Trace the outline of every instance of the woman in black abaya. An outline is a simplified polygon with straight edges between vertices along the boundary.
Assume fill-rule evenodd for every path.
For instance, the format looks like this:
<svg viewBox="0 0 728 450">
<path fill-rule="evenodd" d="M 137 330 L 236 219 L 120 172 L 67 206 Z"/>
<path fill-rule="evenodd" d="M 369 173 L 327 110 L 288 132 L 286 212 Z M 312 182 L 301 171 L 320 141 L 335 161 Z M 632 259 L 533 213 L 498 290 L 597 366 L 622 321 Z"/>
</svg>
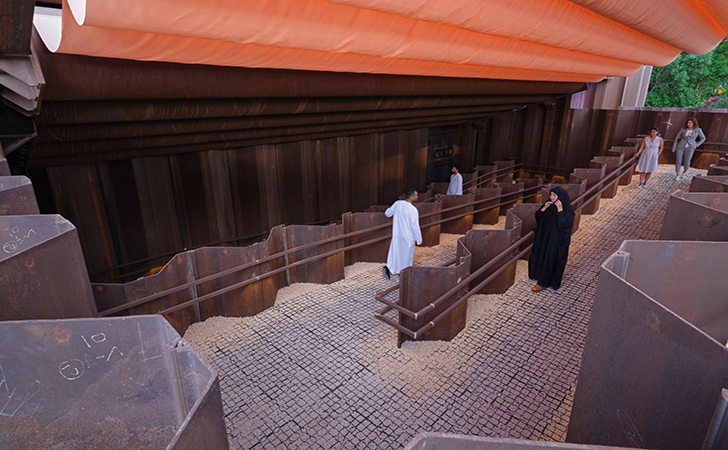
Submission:
<svg viewBox="0 0 728 450">
<path fill-rule="evenodd" d="M 529 261 L 529 278 L 537 280 L 537 284 L 532 288 L 532 292 L 539 292 L 548 287 L 555 289 L 560 287 L 563 274 L 567 260 L 575 212 L 569 201 L 568 191 L 560 187 L 554 187 L 550 192 L 549 200 L 535 213 L 537 224 L 535 239 Z"/>
</svg>

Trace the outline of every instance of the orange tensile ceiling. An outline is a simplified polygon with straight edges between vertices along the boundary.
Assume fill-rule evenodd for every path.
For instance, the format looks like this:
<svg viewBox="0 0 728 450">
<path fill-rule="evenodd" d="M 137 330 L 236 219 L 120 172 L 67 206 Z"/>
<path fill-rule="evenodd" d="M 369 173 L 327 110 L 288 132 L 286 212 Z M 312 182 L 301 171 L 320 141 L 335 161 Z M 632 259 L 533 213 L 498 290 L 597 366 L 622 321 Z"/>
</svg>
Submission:
<svg viewBox="0 0 728 450">
<path fill-rule="evenodd" d="M 711 51 L 728 33 L 728 0 L 441 0 L 64 0 L 61 12 L 38 7 L 33 21 L 46 46 L 53 52 L 126 59 L 244 67 L 431 76 L 582 82 L 598 81 L 607 76 L 629 76 L 643 65 L 668 65 L 682 50 L 699 55 Z"/>
</svg>

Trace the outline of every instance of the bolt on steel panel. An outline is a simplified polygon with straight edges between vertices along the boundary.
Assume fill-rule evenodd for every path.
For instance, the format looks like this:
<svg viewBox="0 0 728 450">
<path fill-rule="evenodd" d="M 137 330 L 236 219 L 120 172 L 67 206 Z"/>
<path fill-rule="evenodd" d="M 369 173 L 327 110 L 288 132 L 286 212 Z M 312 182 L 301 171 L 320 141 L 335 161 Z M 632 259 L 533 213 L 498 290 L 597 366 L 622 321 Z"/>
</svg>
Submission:
<svg viewBox="0 0 728 450">
<path fill-rule="evenodd" d="M 501 187 L 493 187 L 489 188 L 482 188 L 474 189 L 473 191 L 476 202 L 490 198 L 494 199 L 491 201 L 485 201 L 476 205 L 475 206 L 475 210 L 483 209 L 487 207 L 496 205 L 501 202 L 501 198 L 495 198 L 493 197 L 499 197 L 502 193 Z M 473 215 L 473 222 L 479 224 L 486 224 L 493 225 L 498 223 L 500 212 L 500 207 L 494 207 L 488 211 L 477 213 Z"/>
<path fill-rule="evenodd" d="M 457 259 L 456 264 L 448 267 L 434 267 L 412 266 L 403 269 L 400 275 L 399 304 L 412 311 L 417 311 L 429 304 L 453 287 L 470 274 L 471 254 L 460 238 L 457 245 Z M 416 340 L 442 340 L 449 341 L 465 328 L 467 307 L 466 300 L 433 328 Z M 414 319 L 399 313 L 399 324 L 411 330 L 416 330 L 422 327 L 441 313 L 467 292 L 467 286 L 463 286 L 461 290 L 433 310 L 425 314 L 420 318 Z M 405 341 L 414 339 L 398 331 L 398 348 Z"/>
<path fill-rule="evenodd" d="M 504 197 L 499 201 L 502 203 L 508 202 L 508 203 L 500 207 L 499 215 L 504 216 L 508 213 L 507 212 L 514 204 L 522 202 L 523 196 L 524 183 L 520 182 L 513 183 L 509 182 L 505 183 L 498 182 L 494 186 L 501 188 L 501 192 Z"/>
<path fill-rule="evenodd" d="M 0 176 L 0 215 L 38 215 L 40 213 L 32 184 L 30 180 L 24 176 Z"/>
<path fill-rule="evenodd" d="M 479 269 L 490 261 L 519 239 L 522 231 L 522 222 L 517 218 L 513 218 L 509 215 L 510 222 L 507 222 L 504 230 L 469 230 L 462 239 L 464 244 L 471 254 L 471 273 Z M 517 262 L 513 262 L 504 272 L 499 275 L 480 291 L 479 294 L 498 294 L 506 292 L 513 284 L 515 280 Z M 472 289 L 501 267 L 519 251 L 515 248 L 509 256 L 503 258 L 501 262 L 497 263 L 475 279 L 468 285 Z"/>
<path fill-rule="evenodd" d="M 511 439 L 492 438 L 477 436 L 452 434 L 446 433 L 425 432 L 418 434 L 403 450 L 548 450 L 617 450 L 621 448 L 592 445 L 580 445 L 557 442 L 546 442 Z"/>
<path fill-rule="evenodd" d="M 682 190 L 678 190 L 670 196 L 666 214 L 664 218 L 660 235 L 660 240 L 712 241 L 728 241 L 728 193 L 686 193 Z"/>
<path fill-rule="evenodd" d="M 468 205 L 446 212 L 442 213 L 441 218 L 445 219 L 474 211 L 472 203 L 475 199 L 475 195 L 471 194 L 465 195 L 445 195 L 439 194 L 437 197 L 441 204 L 442 210 L 462 205 Z M 446 222 L 442 224 L 440 229 L 442 233 L 458 234 L 462 235 L 472 228 L 474 219 L 472 213 L 463 217 Z"/>
<path fill-rule="evenodd" d="M 45 320 L 0 323 L 0 381 L 5 389 L 0 389 L 0 404 L 6 405 L 0 411 L 0 449 L 116 449 L 225 450 L 228 446 L 217 374 L 187 342 L 179 336 L 161 316 L 130 316 L 121 318 Z"/>
<path fill-rule="evenodd" d="M 60 215 L 24 215 L 20 216 L 0 216 L 0 293 L 0 320 L 54 319 L 58 318 L 93 317 L 98 315 L 76 228 Z"/>
<path fill-rule="evenodd" d="M 728 192 L 728 175 L 726 176 L 694 176 L 689 187 L 689 192 Z"/>
<path fill-rule="evenodd" d="M 671 241 L 625 241 L 620 248 L 602 264 L 579 375 L 567 437 L 567 442 L 675 450 L 701 448 L 722 390 L 728 382 L 728 348 L 724 345 L 728 339 L 728 279 L 715 267 L 725 267 L 728 243 Z"/>
</svg>

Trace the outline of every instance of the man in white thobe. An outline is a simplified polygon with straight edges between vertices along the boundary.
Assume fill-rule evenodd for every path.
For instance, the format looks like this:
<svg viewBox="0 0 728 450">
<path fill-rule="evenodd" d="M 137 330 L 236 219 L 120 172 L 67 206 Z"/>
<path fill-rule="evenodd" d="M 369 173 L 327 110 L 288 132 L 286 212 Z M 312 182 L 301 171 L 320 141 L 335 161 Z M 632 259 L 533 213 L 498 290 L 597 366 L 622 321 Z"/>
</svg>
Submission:
<svg viewBox="0 0 728 450">
<path fill-rule="evenodd" d="M 393 226 L 392 237 L 387 259 L 387 264 L 383 269 L 384 276 L 389 279 L 392 274 L 399 274 L 403 269 L 412 265 L 413 263 L 415 251 L 415 244 L 422 245 L 422 237 L 419 222 L 419 213 L 416 207 L 412 203 L 418 198 L 418 194 L 416 190 L 410 189 L 405 194 L 405 199 L 396 201 L 392 206 L 385 211 L 385 217 L 393 217 Z"/>
<path fill-rule="evenodd" d="M 453 173 L 450 178 L 450 183 L 447 191 L 447 195 L 462 195 L 462 191 L 463 181 L 462 176 L 458 171 L 457 167 L 453 167 L 452 170 Z"/>
</svg>

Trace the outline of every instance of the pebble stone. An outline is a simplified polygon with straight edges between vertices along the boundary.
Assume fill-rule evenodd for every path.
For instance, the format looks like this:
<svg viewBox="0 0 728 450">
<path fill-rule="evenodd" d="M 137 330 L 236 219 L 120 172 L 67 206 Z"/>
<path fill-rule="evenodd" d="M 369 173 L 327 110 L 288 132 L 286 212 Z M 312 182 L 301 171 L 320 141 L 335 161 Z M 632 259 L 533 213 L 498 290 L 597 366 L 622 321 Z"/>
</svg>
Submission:
<svg viewBox="0 0 728 450">
<path fill-rule="evenodd" d="M 580 228 L 573 238 L 562 288 L 534 294 L 529 290 L 535 283 L 527 279 L 524 262 L 520 262 L 516 282 L 505 295 L 472 297 L 474 317 L 469 317 L 467 327 L 451 342 L 408 343 L 398 350 L 395 330 L 372 317 L 381 306 L 373 296 L 397 281 L 384 280 L 377 264 L 335 284 L 325 285 L 278 304 L 251 318 L 214 318 L 192 327 L 185 336 L 218 371 L 231 449 L 326 449 L 401 448 L 422 431 L 553 441 L 564 440 L 601 263 L 627 239 L 658 239 L 669 196 L 676 189 L 688 190 L 689 180 L 675 181 L 672 166 L 663 165 L 644 189 L 637 189 L 638 177 L 628 186 L 620 187 L 617 197 L 602 201 L 596 215 L 582 217 Z M 443 235 L 439 247 L 417 249 L 416 265 L 435 265 L 453 258 L 457 235 Z"/>
</svg>

